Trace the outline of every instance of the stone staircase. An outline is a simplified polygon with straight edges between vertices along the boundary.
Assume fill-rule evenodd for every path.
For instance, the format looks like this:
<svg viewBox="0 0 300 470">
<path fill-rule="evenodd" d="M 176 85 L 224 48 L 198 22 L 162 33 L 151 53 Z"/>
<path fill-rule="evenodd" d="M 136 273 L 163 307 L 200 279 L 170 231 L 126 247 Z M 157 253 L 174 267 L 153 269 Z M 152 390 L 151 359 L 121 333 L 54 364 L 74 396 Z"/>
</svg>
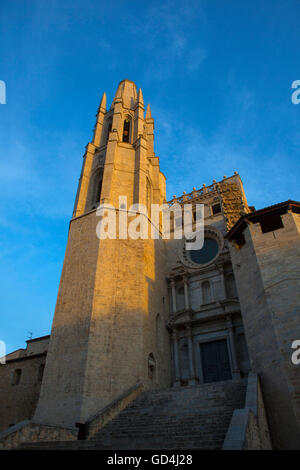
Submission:
<svg viewBox="0 0 300 470">
<path fill-rule="evenodd" d="M 79 441 L 24 443 L 19 449 L 60 450 L 82 450 L 161 449 L 190 449 L 213 450 L 221 449 L 233 412 L 235 408 L 244 408 L 247 380 L 238 380 L 160 390 L 148 391 L 143 393 L 114 419 L 103 428 L 90 440 Z"/>
</svg>

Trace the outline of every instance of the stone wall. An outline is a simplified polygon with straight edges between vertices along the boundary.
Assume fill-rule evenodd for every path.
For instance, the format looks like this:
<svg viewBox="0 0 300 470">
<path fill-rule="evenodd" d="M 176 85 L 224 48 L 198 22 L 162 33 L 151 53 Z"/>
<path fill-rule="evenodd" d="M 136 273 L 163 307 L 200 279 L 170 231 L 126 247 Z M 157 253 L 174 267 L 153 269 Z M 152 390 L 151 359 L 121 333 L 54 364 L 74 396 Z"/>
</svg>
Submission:
<svg viewBox="0 0 300 470">
<path fill-rule="evenodd" d="M 40 392 L 41 382 L 39 375 L 40 366 L 45 364 L 46 355 L 35 356 L 17 359 L 9 361 L 5 364 L 0 365 L 0 431 L 23 420 L 32 418 L 36 407 Z M 13 384 L 14 380 L 14 374 L 16 370 L 21 370 L 21 374 L 19 383 Z"/>
<path fill-rule="evenodd" d="M 223 444 L 223 450 L 270 450 L 272 449 L 269 431 L 261 389 L 259 377 L 253 373 L 249 373 L 248 378 L 246 398 L 244 408 L 234 410 L 229 428 L 228 428 L 225 440 Z"/>
<path fill-rule="evenodd" d="M 84 388 L 85 367 L 87 358 L 88 338 L 94 294 L 95 277 L 97 261 L 99 241 L 96 235 L 96 227 L 98 220 L 93 211 L 72 221 L 70 227 L 68 241 L 60 283 L 52 329 L 47 360 L 41 392 L 40 400 L 35 415 L 35 421 L 52 425 L 57 424 L 68 427 L 75 427 L 75 423 L 80 421 L 81 396 Z"/>
<path fill-rule="evenodd" d="M 41 396 L 35 416 L 35 421 L 47 424 L 74 427 L 76 422 L 85 422 L 92 415 L 108 404 L 117 396 L 140 380 L 148 387 L 166 387 L 170 385 L 170 350 L 168 333 L 165 326 L 167 321 L 167 286 L 165 280 L 165 255 L 164 242 L 160 240 L 99 240 L 96 236 L 96 225 L 99 220 L 95 211 L 72 221 L 58 297 Z M 148 359 L 152 352 L 157 364 L 154 376 L 150 378 L 148 374 Z M 158 313 L 161 317 L 161 345 L 157 345 L 156 320 Z"/>
<path fill-rule="evenodd" d="M 299 401 L 300 381 L 299 366 L 293 365 L 291 361 L 292 350 L 291 345 L 294 340 L 300 338 L 300 314 L 299 310 L 300 296 L 300 237 L 295 221 L 299 216 L 291 212 L 287 212 L 281 216 L 284 227 L 263 234 L 260 223 L 253 223 L 246 226 L 244 230 L 245 244 L 239 248 L 232 244 L 231 253 L 246 335 L 253 371 L 258 373 L 261 377 L 263 394 L 272 437 L 273 447 L 277 449 L 295 449 L 300 448 L 300 436 Z"/>
<path fill-rule="evenodd" d="M 50 441 L 69 441 L 77 439 L 77 431 L 57 427 L 51 426 L 46 426 L 28 421 L 24 421 L 14 426 L 8 430 L 0 434 L 0 450 L 6 450 L 17 449 L 21 444 L 29 442 Z"/>
</svg>

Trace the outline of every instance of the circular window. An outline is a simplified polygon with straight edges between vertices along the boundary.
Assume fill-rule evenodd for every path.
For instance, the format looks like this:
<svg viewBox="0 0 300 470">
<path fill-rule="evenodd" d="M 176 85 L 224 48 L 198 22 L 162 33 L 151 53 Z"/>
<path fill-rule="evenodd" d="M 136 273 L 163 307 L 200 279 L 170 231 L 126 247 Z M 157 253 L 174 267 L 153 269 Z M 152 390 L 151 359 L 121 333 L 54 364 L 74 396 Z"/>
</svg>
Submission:
<svg viewBox="0 0 300 470">
<path fill-rule="evenodd" d="M 207 264 L 217 256 L 219 250 L 219 246 L 217 241 L 215 239 L 211 238 L 204 238 L 204 243 L 202 248 L 198 250 L 191 250 L 189 251 L 190 257 L 193 262 L 197 264 Z"/>
<path fill-rule="evenodd" d="M 181 244 L 178 245 L 178 255 L 183 264 L 188 267 L 194 269 L 198 269 L 206 266 L 215 261 L 224 248 L 224 239 L 222 234 L 219 230 L 214 227 L 204 227 L 204 240 L 203 247 L 197 250 L 189 249 L 188 245 L 190 242 L 185 239 L 183 239 Z"/>
</svg>

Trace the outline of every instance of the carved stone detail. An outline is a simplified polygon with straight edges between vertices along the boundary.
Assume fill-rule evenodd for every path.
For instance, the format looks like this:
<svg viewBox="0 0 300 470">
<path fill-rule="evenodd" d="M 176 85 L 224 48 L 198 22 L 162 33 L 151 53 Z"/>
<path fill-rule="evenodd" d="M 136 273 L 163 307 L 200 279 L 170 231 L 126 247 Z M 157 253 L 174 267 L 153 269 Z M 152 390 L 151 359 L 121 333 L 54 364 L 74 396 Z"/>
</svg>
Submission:
<svg viewBox="0 0 300 470">
<path fill-rule="evenodd" d="M 225 183 L 222 182 L 218 184 L 219 192 L 221 196 L 222 200 L 222 207 L 224 216 L 226 219 L 226 226 L 228 231 L 234 225 L 241 216 L 248 212 L 247 208 L 242 198 L 242 194 L 237 184 L 235 183 Z"/>
</svg>

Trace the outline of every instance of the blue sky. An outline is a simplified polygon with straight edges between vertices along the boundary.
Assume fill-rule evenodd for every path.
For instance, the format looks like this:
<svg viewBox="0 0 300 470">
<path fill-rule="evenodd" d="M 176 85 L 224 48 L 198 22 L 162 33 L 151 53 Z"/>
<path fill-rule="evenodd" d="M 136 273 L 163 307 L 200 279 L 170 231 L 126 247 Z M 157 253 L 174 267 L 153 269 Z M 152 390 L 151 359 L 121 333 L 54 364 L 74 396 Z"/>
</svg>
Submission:
<svg viewBox="0 0 300 470">
<path fill-rule="evenodd" d="M 91 138 L 96 112 L 102 92 L 106 91 L 110 104 L 120 80 L 128 78 L 142 88 L 145 102 L 150 102 L 155 123 L 155 149 L 166 177 L 168 198 L 207 184 L 238 171 L 243 180 L 249 204 L 259 208 L 288 199 L 300 199 L 299 188 L 300 106 L 291 103 L 291 83 L 300 78 L 299 21 L 300 15 L 300 1 L 255 0 L 157 1 L 145 2 L 117 0 L 111 2 L 84 0 L 2 0 L 0 7 L 0 79 L 5 81 L 7 89 L 7 105 L 0 105 L 0 174 L 1 194 L 0 217 L 0 316 L 0 339 L 6 341 L 8 351 L 24 346 L 28 331 L 36 337 L 50 332 L 73 204 L 85 146 Z"/>
</svg>

